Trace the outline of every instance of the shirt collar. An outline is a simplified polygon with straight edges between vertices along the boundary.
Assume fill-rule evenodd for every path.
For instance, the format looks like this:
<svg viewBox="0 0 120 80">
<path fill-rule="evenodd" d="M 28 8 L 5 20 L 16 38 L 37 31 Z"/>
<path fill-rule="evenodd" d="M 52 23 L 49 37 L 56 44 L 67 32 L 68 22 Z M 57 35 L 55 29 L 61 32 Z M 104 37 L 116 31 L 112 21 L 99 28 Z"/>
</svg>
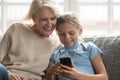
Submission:
<svg viewBox="0 0 120 80">
<path fill-rule="evenodd" d="M 73 47 L 68 47 L 62 46 L 61 50 L 60 51 L 61 55 L 66 53 L 69 52 L 67 53 L 72 52 L 77 53 L 81 51 L 83 51 L 82 46 L 79 45 L 83 44 L 81 42 L 77 42 L 77 43 L 72 46 Z"/>
</svg>

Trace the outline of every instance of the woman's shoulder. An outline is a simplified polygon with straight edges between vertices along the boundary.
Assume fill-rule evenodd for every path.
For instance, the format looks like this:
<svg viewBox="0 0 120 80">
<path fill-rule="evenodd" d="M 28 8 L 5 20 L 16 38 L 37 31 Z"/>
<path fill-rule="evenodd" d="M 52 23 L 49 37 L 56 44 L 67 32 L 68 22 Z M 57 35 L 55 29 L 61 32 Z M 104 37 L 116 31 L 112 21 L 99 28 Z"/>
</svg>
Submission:
<svg viewBox="0 0 120 80">
<path fill-rule="evenodd" d="M 23 23 L 18 22 L 14 22 L 10 24 L 8 28 L 8 30 L 13 30 L 20 27 L 20 26 L 24 26 Z"/>
<path fill-rule="evenodd" d="M 10 26 L 10 28 L 24 28 L 28 26 L 26 23 L 22 22 L 13 22 Z"/>
<path fill-rule="evenodd" d="M 11 24 L 10 25 L 7 31 L 19 31 L 25 29 L 30 29 L 29 26 L 30 25 L 28 25 L 23 22 L 14 22 Z"/>
</svg>

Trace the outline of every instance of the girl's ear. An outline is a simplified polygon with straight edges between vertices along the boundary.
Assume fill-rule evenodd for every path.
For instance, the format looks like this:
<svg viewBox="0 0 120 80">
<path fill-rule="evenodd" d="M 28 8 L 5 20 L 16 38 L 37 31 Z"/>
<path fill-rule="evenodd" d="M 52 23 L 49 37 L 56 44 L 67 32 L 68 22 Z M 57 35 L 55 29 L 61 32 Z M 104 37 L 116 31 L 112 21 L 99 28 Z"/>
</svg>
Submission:
<svg viewBox="0 0 120 80">
<path fill-rule="evenodd" d="M 83 30 L 82 26 L 79 30 L 79 35 L 81 35 L 83 31 Z"/>
<path fill-rule="evenodd" d="M 35 21 L 35 15 L 32 15 L 32 19 L 34 23 Z"/>
</svg>

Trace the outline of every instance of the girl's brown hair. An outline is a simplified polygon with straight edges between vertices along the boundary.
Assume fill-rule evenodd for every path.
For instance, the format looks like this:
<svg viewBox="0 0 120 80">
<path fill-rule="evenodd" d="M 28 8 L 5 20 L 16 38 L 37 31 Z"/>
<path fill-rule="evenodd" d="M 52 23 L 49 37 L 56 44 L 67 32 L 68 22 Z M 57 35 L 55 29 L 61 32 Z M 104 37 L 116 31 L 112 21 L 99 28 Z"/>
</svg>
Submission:
<svg viewBox="0 0 120 80">
<path fill-rule="evenodd" d="M 76 14 L 72 12 L 73 13 L 66 13 L 62 15 L 59 16 L 57 20 L 56 29 L 57 31 L 58 29 L 58 28 L 61 24 L 68 23 L 73 25 L 79 29 L 81 28 L 81 26 L 79 20 L 80 19 L 78 19 Z"/>
</svg>

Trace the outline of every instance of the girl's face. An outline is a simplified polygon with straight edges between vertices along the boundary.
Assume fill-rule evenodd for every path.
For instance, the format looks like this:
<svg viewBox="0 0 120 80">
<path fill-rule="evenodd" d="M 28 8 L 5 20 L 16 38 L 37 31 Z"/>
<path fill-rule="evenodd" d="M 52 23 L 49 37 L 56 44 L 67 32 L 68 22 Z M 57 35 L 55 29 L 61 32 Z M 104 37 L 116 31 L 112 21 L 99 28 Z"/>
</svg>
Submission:
<svg viewBox="0 0 120 80">
<path fill-rule="evenodd" d="M 58 26 L 58 31 L 57 29 L 59 37 L 61 42 L 67 47 L 70 47 L 77 43 L 79 39 L 79 35 L 80 36 L 82 32 L 82 28 L 80 29 L 79 29 L 71 24 L 67 23 L 63 23 L 65 24 L 62 24 Z"/>
<path fill-rule="evenodd" d="M 46 37 L 50 37 L 49 36 L 53 31 L 55 27 L 56 23 L 56 19 L 57 21 L 56 16 L 51 9 L 47 8 L 43 8 L 39 10 L 35 15 L 34 17 L 33 15 L 33 20 L 35 24 L 37 32 L 40 36 Z"/>
</svg>

